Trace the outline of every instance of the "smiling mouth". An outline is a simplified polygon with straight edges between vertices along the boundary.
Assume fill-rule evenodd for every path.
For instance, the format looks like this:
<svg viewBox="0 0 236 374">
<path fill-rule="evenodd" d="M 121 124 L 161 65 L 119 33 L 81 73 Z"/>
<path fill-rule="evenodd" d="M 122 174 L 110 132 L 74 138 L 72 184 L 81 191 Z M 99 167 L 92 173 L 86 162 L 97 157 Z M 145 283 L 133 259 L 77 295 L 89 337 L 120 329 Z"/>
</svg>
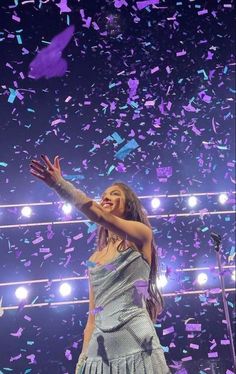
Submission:
<svg viewBox="0 0 236 374">
<path fill-rule="evenodd" d="M 113 205 L 110 203 L 105 203 L 101 206 L 105 207 L 109 207 Z"/>
</svg>

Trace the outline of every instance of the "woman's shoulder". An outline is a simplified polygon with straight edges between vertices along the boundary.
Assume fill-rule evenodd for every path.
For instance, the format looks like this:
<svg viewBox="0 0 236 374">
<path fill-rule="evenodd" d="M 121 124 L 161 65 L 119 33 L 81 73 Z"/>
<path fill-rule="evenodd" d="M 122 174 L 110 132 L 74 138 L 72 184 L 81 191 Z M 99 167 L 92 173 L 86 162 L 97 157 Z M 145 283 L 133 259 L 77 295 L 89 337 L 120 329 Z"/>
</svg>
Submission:
<svg viewBox="0 0 236 374">
<path fill-rule="evenodd" d="M 95 250 L 89 258 L 88 261 L 95 262 L 97 258 L 98 254 L 99 251 L 97 250 Z"/>
</svg>

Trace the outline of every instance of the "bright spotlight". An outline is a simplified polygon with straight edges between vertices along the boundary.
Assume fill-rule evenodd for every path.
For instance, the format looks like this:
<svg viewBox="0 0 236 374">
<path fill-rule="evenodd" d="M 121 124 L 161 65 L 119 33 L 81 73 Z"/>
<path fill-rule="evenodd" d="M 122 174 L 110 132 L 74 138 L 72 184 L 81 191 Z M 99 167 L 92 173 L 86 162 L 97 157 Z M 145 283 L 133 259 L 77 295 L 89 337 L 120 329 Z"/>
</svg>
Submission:
<svg viewBox="0 0 236 374">
<path fill-rule="evenodd" d="M 160 204 L 160 199 L 158 198 L 153 198 L 151 202 L 152 208 L 155 209 L 159 208 Z"/>
<path fill-rule="evenodd" d="M 64 205 L 63 203 L 62 209 L 65 214 L 70 214 L 72 210 L 72 206 L 70 204 L 66 203 Z"/>
<path fill-rule="evenodd" d="M 161 275 L 157 277 L 156 282 L 157 287 L 159 288 L 163 288 L 167 285 L 168 281 L 165 275 L 163 274 L 161 274 Z"/>
<path fill-rule="evenodd" d="M 197 281 L 199 285 L 202 285 L 206 283 L 208 279 L 208 278 L 207 274 L 203 273 L 200 273 L 197 278 Z"/>
<path fill-rule="evenodd" d="M 190 196 L 188 200 L 188 205 L 192 208 L 196 206 L 197 204 L 197 198 L 194 196 Z"/>
<path fill-rule="evenodd" d="M 223 193 L 219 195 L 218 199 L 221 204 L 225 204 L 226 203 L 228 199 L 228 195 L 224 193 Z"/>
<path fill-rule="evenodd" d="M 68 296 L 71 292 L 71 287 L 68 283 L 64 283 L 60 286 L 59 290 L 61 295 L 64 296 Z"/>
<path fill-rule="evenodd" d="M 28 206 L 26 206 L 22 208 L 21 213 L 23 216 L 29 218 L 31 216 L 32 212 L 31 208 Z"/>
<path fill-rule="evenodd" d="M 26 299 L 28 295 L 28 292 L 26 288 L 21 286 L 22 287 L 18 287 L 15 292 L 15 297 L 16 295 L 17 299 L 22 300 Z"/>
<path fill-rule="evenodd" d="M 234 282 L 236 279 L 236 271 L 234 270 L 233 269 L 231 277 Z"/>
</svg>

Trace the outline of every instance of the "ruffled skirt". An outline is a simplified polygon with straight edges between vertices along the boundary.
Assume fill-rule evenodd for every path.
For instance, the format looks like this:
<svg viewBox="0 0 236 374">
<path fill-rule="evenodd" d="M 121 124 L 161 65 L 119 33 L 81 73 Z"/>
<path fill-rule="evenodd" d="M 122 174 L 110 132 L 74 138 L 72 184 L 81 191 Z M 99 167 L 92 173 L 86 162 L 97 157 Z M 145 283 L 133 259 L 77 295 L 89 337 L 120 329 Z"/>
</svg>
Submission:
<svg viewBox="0 0 236 374">
<path fill-rule="evenodd" d="M 110 332 L 104 332 L 96 326 L 91 338 L 88 349 L 88 357 L 82 371 L 76 370 L 75 374 L 172 374 L 166 363 L 165 356 L 155 329 L 149 316 L 144 314 L 133 318 L 122 326 L 117 330 Z"/>
</svg>

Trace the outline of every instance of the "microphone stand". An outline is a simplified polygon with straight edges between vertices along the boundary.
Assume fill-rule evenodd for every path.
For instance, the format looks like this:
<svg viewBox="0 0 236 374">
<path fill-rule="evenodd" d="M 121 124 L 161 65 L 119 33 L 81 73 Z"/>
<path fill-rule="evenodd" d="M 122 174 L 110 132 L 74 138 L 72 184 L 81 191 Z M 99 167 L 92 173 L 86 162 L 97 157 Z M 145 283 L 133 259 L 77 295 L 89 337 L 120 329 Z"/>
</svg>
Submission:
<svg viewBox="0 0 236 374">
<path fill-rule="evenodd" d="M 221 285 L 222 294 L 224 310 L 227 324 L 227 329 L 230 341 L 231 351 L 232 354 L 234 371 L 236 372 L 236 361 L 235 350 L 232 331 L 227 301 L 226 297 L 224 280 L 223 269 L 221 262 L 221 236 L 215 233 L 211 233 L 211 237 L 214 243 L 214 246 L 216 253 L 218 263 L 219 273 Z"/>
</svg>

